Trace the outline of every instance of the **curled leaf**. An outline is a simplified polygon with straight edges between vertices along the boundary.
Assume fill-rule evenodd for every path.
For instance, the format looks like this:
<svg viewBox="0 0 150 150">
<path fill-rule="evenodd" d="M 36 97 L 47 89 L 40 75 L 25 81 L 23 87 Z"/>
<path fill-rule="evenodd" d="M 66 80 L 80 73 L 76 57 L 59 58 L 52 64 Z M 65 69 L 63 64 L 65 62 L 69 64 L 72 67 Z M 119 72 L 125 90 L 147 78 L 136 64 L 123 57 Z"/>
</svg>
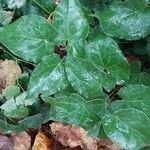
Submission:
<svg viewBox="0 0 150 150">
<path fill-rule="evenodd" d="M 72 125 L 64 126 L 64 125 L 60 123 L 55 122 L 50 125 L 52 133 L 56 136 L 58 140 L 62 145 L 71 147 L 71 148 L 79 146 L 81 146 L 81 148 L 88 150 L 96 150 L 98 149 L 97 140 L 88 136 L 86 131 L 83 128 Z"/>
<path fill-rule="evenodd" d="M 0 150 L 13 150 L 13 143 L 10 138 L 9 138 L 6 136 L 0 135 Z"/>
<path fill-rule="evenodd" d="M 51 147 L 50 141 L 47 136 L 40 132 L 36 135 L 36 136 L 33 147 L 32 146 L 32 150 L 53 150 L 49 147 Z"/>
<path fill-rule="evenodd" d="M 14 150 L 29 150 L 29 149 L 31 145 L 31 137 L 25 132 L 20 132 L 22 133 L 18 133 L 12 134 L 12 137 L 14 145 Z"/>
<path fill-rule="evenodd" d="M 6 61 L 1 61 L 0 64 L 0 91 L 4 88 L 6 87 L 4 86 L 13 85 L 16 83 L 16 79 L 19 78 L 17 77 L 21 75 L 21 70 L 18 64 L 15 64 L 17 63 L 11 60 L 4 60 Z"/>
</svg>

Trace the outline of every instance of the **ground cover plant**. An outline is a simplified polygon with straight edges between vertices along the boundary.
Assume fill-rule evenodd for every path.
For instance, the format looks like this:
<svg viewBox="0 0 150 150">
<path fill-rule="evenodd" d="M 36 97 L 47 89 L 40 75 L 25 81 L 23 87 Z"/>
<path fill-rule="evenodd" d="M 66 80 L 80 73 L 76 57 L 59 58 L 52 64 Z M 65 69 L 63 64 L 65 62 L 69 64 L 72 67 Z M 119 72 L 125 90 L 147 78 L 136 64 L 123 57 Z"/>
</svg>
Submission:
<svg viewBox="0 0 150 150">
<path fill-rule="evenodd" d="M 33 128 L 37 128 L 49 121 L 56 121 L 81 127 L 92 137 L 103 138 L 107 138 L 117 144 L 122 148 L 129 150 L 136 150 L 144 148 L 150 144 L 150 47 L 150 0 L 96 0 L 92 1 L 88 0 L 63 0 L 59 1 L 49 0 L 29 0 L 25 1 L 1 0 L 0 7 L 0 21 L 1 25 L 0 30 L 0 94 L 0 128 L 2 132 L 7 134 L 24 131 Z"/>
</svg>

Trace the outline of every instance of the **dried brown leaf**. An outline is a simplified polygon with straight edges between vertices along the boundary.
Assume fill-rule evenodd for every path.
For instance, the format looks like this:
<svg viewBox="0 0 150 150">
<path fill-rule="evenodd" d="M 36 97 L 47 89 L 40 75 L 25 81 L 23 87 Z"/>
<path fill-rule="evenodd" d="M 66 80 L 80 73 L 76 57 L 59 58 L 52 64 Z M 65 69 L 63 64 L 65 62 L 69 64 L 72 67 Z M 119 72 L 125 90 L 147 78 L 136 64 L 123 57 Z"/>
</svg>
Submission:
<svg viewBox="0 0 150 150">
<path fill-rule="evenodd" d="M 14 150 L 13 147 L 13 143 L 11 139 L 6 136 L 2 135 L 0 135 L 0 150 Z"/>
<path fill-rule="evenodd" d="M 22 133 L 18 133 L 12 134 L 13 144 L 14 142 L 14 150 L 29 150 L 31 146 L 31 137 L 25 132 L 20 132 Z"/>
<path fill-rule="evenodd" d="M 3 89 L 7 86 L 10 85 L 14 84 L 12 85 L 16 84 L 16 79 L 19 78 L 17 77 L 21 75 L 21 70 L 18 64 L 16 64 L 16 62 L 12 60 L 8 60 L 2 61 L 0 59 L 0 93 L 2 90 Z"/>
<path fill-rule="evenodd" d="M 32 150 L 53 150 L 51 149 L 52 145 L 51 147 L 51 142 L 46 135 L 40 132 L 36 135 L 36 136 L 33 147 L 32 146 Z"/>
<path fill-rule="evenodd" d="M 72 125 L 64 126 L 63 124 L 54 122 L 55 123 L 50 124 L 51 129 L 52 133 L 56 136 L 57 140 L 63 145 L 67 147 L 68 147 L 68 146 L 72 148 L 74 147 L 81 146 L 81 148 L 88 150 L 98 150 L 97 140 L 88 136 L 86 131 L 83 128 Z"/>
</svg>

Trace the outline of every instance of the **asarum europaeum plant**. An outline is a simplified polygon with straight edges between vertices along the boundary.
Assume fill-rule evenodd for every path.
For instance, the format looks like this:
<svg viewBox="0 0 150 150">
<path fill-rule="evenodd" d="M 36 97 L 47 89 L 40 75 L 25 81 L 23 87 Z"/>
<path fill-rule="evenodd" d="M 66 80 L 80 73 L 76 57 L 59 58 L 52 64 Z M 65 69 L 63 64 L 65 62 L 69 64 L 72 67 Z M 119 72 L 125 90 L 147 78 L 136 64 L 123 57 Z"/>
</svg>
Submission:
<svg viewBox="0 0 150 150">
<path fill-rule="evenodd" d="M 10 124 L 1 118 L 0 128 L 8 132 L 19 130 L 24 130 L 27 128 L 33 127 L 49 120 L 60 121 L 65 123 L 78 125 L 88 131 L 89 135 L 97 137 L 101 137 L 104 131 L 106 136 L 123 148 L 130 150 L 136 150 L 150 144 L 150 90 L 149 73 L 140 73 L 140 62 L 129 64 L 123 52 L 120 48 L 119 40 L 133 41 L 142 39 L 150 34 L 150 9 L 148 0 L 125 0 L 127 1 L 115 0 L 108 5 L 104 5 L 102 9 L 95 11 L 95 15 L 91 15 L 87 9 L 77 0 L 62 0 L 53 13 L 51 24 L 43 17 L 38 15 L 29 15 L 23 16 L 15 21 L 11 24 L 0 28 L 0 42 L 13 54 L 27 62 L 34 63 L 35 68 L 32 72 L 26 93 L 20 97 L 23 101 L 27 100 L 36 103 L 35 99 L 41 98 L 45 102 L 46 108 L 42 109 L 40 114 L 30 116 L 19 121 L 17 125 Z M 22 108 L 17 107 L 19 113 L 23 113 Z M 27 102 L 24 109 L 29 107 Z M 35 0 L 37 3 L 41 4 L 41 1 Z M 98 22 L 91 25 L 91 21 Z M 14 103 L 15 99 L 10 101 Z M 147 55 L 149 56 L 150 50 Z"/>
</svg>

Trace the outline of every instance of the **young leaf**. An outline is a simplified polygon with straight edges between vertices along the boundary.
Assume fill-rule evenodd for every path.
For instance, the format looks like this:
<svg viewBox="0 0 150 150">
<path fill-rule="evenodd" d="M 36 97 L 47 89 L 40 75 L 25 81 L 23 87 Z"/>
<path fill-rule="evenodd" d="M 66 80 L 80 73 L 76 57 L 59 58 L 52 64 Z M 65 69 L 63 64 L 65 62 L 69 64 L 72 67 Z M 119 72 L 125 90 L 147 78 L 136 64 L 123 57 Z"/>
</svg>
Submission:
<svg viewBox="0 0 150 150">
<path fill-rule="evenodd" d="M 45 19 L 39 16 L 24 16 L 22 17 L 10 25 L 6 26 L 5 27 L 0 29 L 0 42 L 5 46 L 14 54 L 28 61 L 36 62 L 36 63 L 41 61 L 44 56 L 47 55 L 51 54 L 53 52 L 54 48 L 53 37 L 54 39 L 55 32 L 52 26 L 51 27 Z"/>
<path fill-rule="evenodd" d="M 127 0 L 124 2 L 123 2 L 120 0 L 118 1 L 113 1 L 113 2 L 110 6 L 110 7 L 101 12 L 98 13 L 98 17 L 100 21 L 102 29 L 104 32 L 106 34 L 110 36 L 117 37 L 123 39 L 132 40 L 136 40 L 142 38 L 146 36 L 150 33 L 150 18 L 149 20 L 150 13 L 150 9 L 147 7 L 146 6 L 148 2 L 148 0 Z"/>
<path fill-rule="evenodd" d="M 63 67 L 63 62 L 56 54 L 52 54 L 52 55 L 47 56 L 43 58 L 42 62 L 38 65 L 32 74 L 30 80 L 28 87 L 28 97 L 32 97 L 32 96 L 36 97 L 40 94 L 49 95 L 54 94 L 59 91 L 65 89 L 68 85 L 69 84 L 65 74 L 64 65 Z"/>
<path fill-rule="evenodd" d="M 29 112 L 28 108 L 20 104 L 17 104 L 14 98 L 10 98 L 12 99 L 8 99 L 2 106 L 1 104 L 1 108 L 4 112 L 4 115 L 8 117 L 15 118 L 21 118 L 26 117 L 29 113 Z"/>
<path fill-rule="evenodd" d="M 149 87 L 142 85 L 135 84 L 131 85 L 128 85 L 124 87 L 119 91 L 119 95 L 122 97 L 124 102 L 126 106 L 131 107 L 138 109 L 142 111 L 150 117 L 150 107 L 149 103 L 150 105 L 149 99 L 150 101 L 150 87 Z"/>
<path fill-rule="evenodd" d="M 114 142 L 118 144 L 123 148 L 128 150 L 139 149 L 149 144 L 150 134 L 150 119 L 141 111 L 134 109 L 125 109 L 117 111 L 111 115 L 106 115 L 103 121 L 103 126 L 106 133 L 109 138 Z"/>
<path fill-rule="evenodd" d="M 50 119 L 50 114 L 51 112 L 49 107 L 41 106 L 40 111 L 37 115 L 31 116 L 28 117 L 22 120 L 20 120 L 16 126 L 14 131 L 18 132 L 27 130 L 29 128 L 36 128 L 49 121 Z"/>
<path fill-rule="evenodd" d="M 17 108 L 9 112 L 5 111 L 4 110 L 4 115 L 8 117 L 14 118 L 18 118 L 16 119 L 20 118 L 24 118 L 28 116 L 29 114 L 29 109 L 22 105 L 18 105 L 20 106 L 17 106 Z"/>
<path fill-rule="evenodd" d="M 2 92 L 2 95 L 7 98 L 9 98 L 17 96 L 20 92 L 20 88 L 18 86 L 12 85 L 7 86 Z"/>
<path fill-rule="evenodd" d="M 98 66 L 100 70 L 105 71 L 103 70 L 107 71 L 108 74 L 112 74 L 113 77 L 118 81 L 124 80 L 124 81 L 128 80 L 129 76 L 129 67 L 127 61 L 121 52 L 116 42 L 111 38 L 101 33 L 98 34 L 100 35 L 96 35 L 94 39 L 91 40 L 85 49 L 86 49 L 86 53 L 87 59 L 91 60 L 92 62 Z"/>
<path fill-rule="evenodd" d="M 69 46 L 74 47 L 75 45 L 76 49 L 81 47 L 81 43 L 83 43 L 87 36 L 89 31 L 89 27 L 88 22 L 85 16 L 84 17 L 84 12 L 81 5 L 78 1 L 79 0 L 62 0 L 60 4 L 57 7 L 54 14 L 54 20 L 53 25 L 57 30 L 59 34 L 58 35 L 55 40 L 58 43 L 63 45 L 64 44 L 68 43 Z"/>
<path fill-rule="evenodd" d="M 71 96 L 67 97 L 61 97 L 54 99 L 49 99 L 49 103 L 51 104 L 51 118 L 52 120 L 61 121 L 71 124 L 79 125 L 79 126 L 84 128 L 84 129 L 88 130 L 89 133 L 94 136 L 97 136 L 99 132 L 101 121 L 101 116 L 103 116 L 106 111 L 106 105 L 107 103 L 105 99 L 97 99 L 89 100 L 87 101 L 80 96 L 76 94 L 72 94 Z"/>
<path fill-rule="evenodd" d="M 82 95 L 87 98 L 95 98 L 103 96 L 102 87 L 103 87 L 108 90 L 111 90 L 114 86 L 116 82 L 114 78 L 111 75 L 104 72 L 99 69 L 90 61 L 85 59 L 69 56 L 67 56 L 67 58 L 65 62 L 65 66 L 67 74 L 68 79 L 73 87 L 77 90 L 76 91 Z"/>
</svg>

